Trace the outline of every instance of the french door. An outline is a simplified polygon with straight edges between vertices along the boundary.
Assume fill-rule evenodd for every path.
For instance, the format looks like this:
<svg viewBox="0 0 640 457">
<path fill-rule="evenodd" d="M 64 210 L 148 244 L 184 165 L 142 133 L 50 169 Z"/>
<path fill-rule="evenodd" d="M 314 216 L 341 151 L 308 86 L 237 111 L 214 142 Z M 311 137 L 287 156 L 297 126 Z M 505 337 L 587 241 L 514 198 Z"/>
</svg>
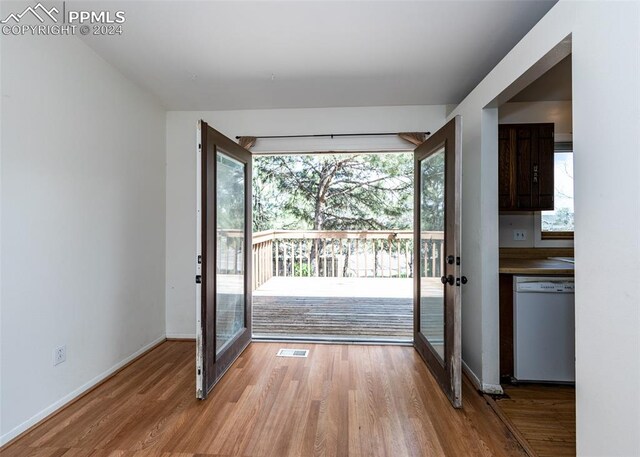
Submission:
<svg viewBox="0 0 640 457">
<path fill-rule="evenodd" d="M 251 193 L 252 160 L 249 152 L 200 120 L 198 127 L 197 144 L 197 200 L 196 327 L 196 392 L 198 398 L 204 399 L 226 371 L 251 341 L 251 236 L 252 232 Z"/>
<path fill-rule="evenodd" d="M 430 137 L 414 151 L 414 174 L 415 178 L 414 213 L 414 345 L 454 407 L 462 407 L 461 375 L 461 284 L 467 281 L 460 273 L 461 232 L 461 117 L 457 116 Z"/>
</svg>

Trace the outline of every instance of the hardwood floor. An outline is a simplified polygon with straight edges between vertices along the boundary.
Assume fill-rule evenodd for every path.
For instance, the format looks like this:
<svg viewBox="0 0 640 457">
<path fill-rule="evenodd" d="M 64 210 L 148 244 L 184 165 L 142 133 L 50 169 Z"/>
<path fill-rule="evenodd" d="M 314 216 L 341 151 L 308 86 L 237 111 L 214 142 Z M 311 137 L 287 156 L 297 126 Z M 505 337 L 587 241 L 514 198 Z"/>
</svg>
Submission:
<svg viewBox="0 0 640 457">
<path fill-rule="evenodd" d="M 236 362 L 205 401 L 195 400 L 194 343 L 173 341 L 164 343 L 73 404 L 2 451 L 2 457 L 29 456 L 219 456 L 442 456 L 524 456 L 523 450 L 479 394 L 469 385 L 465 385 L 463 410 L 453 410 L 413 348 L 392 346 L 253 343 Z M 298 347 L 310 349 L 309 358 L 274 357 L 279 347 Z"/>
<path fill-rule="evenodd" d="M 576 456 L 576 448 L 575 387 L 532 384 L 521 384 L 517 386 L 503 385 L 506 397 L 496 400 L 498 406 L 516 428 L 538 457 L 553 457 Z"/>
</svg>

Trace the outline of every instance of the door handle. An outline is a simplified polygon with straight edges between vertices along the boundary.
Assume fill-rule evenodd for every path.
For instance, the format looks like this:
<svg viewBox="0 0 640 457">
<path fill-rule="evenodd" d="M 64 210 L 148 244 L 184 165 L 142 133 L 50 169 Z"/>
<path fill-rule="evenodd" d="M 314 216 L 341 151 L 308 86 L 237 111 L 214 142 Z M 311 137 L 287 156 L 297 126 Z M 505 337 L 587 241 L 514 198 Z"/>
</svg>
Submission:
<svg viewBox="0 0 640 457">
<path fill-rule="evenodd" d="M 452 285 L 455 283 L 455 279 L 453 275 L 449 275 L 447 276 L 442 276 L 441 279 L 442 284 L 446 285 L 447 283 L 451 285 Z"/>
</svg>

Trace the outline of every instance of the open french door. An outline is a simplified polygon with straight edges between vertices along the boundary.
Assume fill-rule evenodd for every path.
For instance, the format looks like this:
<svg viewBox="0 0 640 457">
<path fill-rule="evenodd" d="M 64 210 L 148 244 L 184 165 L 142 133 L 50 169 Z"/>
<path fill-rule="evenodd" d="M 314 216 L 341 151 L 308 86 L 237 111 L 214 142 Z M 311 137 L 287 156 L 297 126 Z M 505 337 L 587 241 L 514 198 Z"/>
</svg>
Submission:
<svg viewBox="0 0 640 457">
<path fill-rule="evenodd" d="M 252 234 L 251 197 L 252 162 L 250 152 L 201 121 L 198 123 L 197 144 L 197 239 L 196 282 L 196 393 L 198 398 L 204 399 L 230 366 L 250 343 L 252 334 L 251 319 L 251 238 Z"/>
<path fill-rule="evenodd" d="M 454 407 L 462 407 L 461 374 L 461 286 L 467 279 L 460 276 L 461 231 L 461 117 L 457 116 L 430 137 L 414 151 L 414 174 L 415 178 L 414 213 L 414 345 Z"/>
</svg>

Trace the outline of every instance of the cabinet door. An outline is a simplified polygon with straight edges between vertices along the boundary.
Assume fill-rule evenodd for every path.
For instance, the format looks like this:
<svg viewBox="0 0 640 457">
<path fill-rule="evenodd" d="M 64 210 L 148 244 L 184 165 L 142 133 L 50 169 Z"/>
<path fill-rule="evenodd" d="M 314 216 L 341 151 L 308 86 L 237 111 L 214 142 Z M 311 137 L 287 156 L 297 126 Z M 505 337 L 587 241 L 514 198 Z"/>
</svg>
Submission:
<svg viewBox="0 0 640 457">
<path fill-rule="evenodd" d="M 515 202 L 516 194 L 515 190 L 516 160 L 516 147 L 515 138 L 516 140 L 515 130 L 506 125 L 499 125 L 499 168 L 498 172 L 499 182 L 499 210 L 513 210 L 516 206 Z"/>
<path fill-rule="evenodd" d="M 537 154 L 534 162 L 532 166 L 534 167 L 532 175 L 533 195 L 532 207 L 538 210 L 554 210 L 554 124 L 539 124 L 537 127 Z"/>
<path fill-rule="evenodd" d="M 553 159 L 554 149 L 554 124 L 503 124 L 499 126 L 499 209 L 503 211 L 529 211 L 552 210 L 554 206 L 554 163 Z"/>
<path fill-rule="evenodd" d="M 516 209 L 528 209 L 532 208 L 532 198 L 533 188 L 532 184 L 533 172 L 533 153 L 537 147 L 537 135 L 534 135 L 532 126 L 528 125 L 520 125 L 514 127 L 516 138 L 516 180 L 515 184 L 516 192 Z"/>
</svg>

